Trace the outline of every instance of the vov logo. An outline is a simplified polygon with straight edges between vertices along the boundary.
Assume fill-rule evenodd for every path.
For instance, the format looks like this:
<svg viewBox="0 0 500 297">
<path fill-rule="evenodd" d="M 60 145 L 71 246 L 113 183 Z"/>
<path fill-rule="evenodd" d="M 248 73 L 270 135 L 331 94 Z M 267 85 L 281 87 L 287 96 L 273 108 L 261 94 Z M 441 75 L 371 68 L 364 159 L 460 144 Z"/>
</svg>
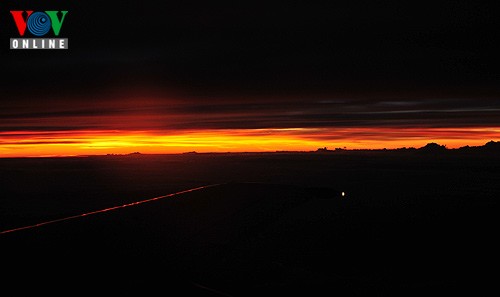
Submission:
<svg viewBox="0 0 500 297">
<path fill-rule="evenodd" d="M 18 10 L 11 10 L 10 13 L 12 16 L 19 34 L 22 38 L 10 38 L 10 49 L 68 49 L 68 38 L 59 38 L 62 27 L 68 11 L 37 11 L 35 12 L 31 10 L 26 11 Z M 45 38 L 46 35 L 52 35 L 56 37 Z M 25 38 L 26 35 L 34 36 L 29 38 Z"/>
</svg>

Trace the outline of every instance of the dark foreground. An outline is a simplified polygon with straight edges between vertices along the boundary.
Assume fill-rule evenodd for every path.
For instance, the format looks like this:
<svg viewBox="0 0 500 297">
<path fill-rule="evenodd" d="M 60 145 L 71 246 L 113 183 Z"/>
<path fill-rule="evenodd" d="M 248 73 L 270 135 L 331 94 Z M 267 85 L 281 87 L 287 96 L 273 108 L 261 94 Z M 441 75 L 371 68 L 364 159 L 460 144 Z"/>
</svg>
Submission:
<svg viewBox="0 0 500 297">
<path fill-rule="evenodd" d="M 299 294 L 305 295 L 384 296 L 391 295 L 414 296 L 461 293 L 479 295 L 495 291 L 497 284 L 498 250 L 497 233 L 500 162 L 495 155 L 451 154 L 431 155 L 380 153 L 216 155 L 107 157 L 83 159 L 2 159 L 2 226 L 4 230 L 154 197 L 205 184 L 222 184 L 171 197 L 0 235 L 2 250 L 2 286 L 21 295 L 34 290 L 57 295 L 111 293 L 137 295 L 240 296 Z"/>
</svg>

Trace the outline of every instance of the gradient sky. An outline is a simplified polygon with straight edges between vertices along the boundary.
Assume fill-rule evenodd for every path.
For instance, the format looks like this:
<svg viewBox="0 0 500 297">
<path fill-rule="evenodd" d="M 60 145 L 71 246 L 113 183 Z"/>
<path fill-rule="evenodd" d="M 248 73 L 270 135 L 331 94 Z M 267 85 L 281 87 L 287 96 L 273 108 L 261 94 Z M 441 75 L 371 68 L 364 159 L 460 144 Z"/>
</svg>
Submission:
<svg viewBox="0 0 500 297">
<path fill-rule="evenodd" d="M 451 148 L 469 145 L 482 145 L 491 140 L 500 140 L 500 47 L 498 43 L 500 23 L 497 11 L 481 1 L 434 1 L 429 4 L 419 1 L 330 1 L 326 4 L 316 4 L 312 1 L 275 3 L 257 1 L 228 3 L 181 1 L 38 1 L 2 1 L 1 36 L 4 44 L 1 48 L 0 117 L 0 156 L 35 156 L 141 152 L 162 153 L 229 151 L 314 150 L 319 147 L 374 148 L 419 147 L 431 142 L 437 142 Z M 69 39 L 69 50 L 8 50 L 8 38 L 19 37 L 9 10 L 69 10 L 60 34 Z"/>
</svg>

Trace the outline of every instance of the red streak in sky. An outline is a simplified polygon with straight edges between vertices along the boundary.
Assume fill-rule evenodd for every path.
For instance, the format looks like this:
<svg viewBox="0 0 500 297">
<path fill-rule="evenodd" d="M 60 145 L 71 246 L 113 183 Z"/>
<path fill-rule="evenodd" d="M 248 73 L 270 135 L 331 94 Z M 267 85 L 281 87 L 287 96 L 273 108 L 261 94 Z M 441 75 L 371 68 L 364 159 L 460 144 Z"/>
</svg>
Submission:
<svg viewBox="0 0 500 297">
<path fill-rule="evenodd" d="M 166 131 L 154 130 L 150 131 L 102 130 L 0 132 L 0 157 L 34 157 L 121 154 L 136 152 L 155 154 L 183 153 L 188 151 L 207 152 L 261 152 L 284 151 L 312 151 L 320 147 L 358 149 L 374 149 L 410 147 L 419 148 L 433 141 L 452 149 L 464 146 L 478 146 L 500 138 L 500 127 L 448 128 L 407 128 L 385 127 L 381 128 L 365 127 L 332 127 L 330 128 L 277 128 L 255 129 L 223 129 Z"/>
</svg>

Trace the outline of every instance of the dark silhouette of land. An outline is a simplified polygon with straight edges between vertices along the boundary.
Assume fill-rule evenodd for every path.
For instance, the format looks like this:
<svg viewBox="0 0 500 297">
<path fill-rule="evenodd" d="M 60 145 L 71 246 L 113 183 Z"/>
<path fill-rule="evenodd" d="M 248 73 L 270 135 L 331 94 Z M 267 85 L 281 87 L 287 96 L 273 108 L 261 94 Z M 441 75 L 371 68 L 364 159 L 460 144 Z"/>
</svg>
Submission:
<svg viewBox="0 0 500 297">
<path fill-rule="evenodd" d="M 22 158 L 0 159 L 0 224 L 2 253 L 3 287 L 13 289 L 20 295 L 31 290 L 59 295 L 100 292 L 149 296 L 158 293 L 200 296 L 310 295 L 379 296 L 419 296 L 431 294 L 483 294 L 496 288 L 499 247 L 496 239 L 500 191 L 500 163 L 499 144 L 492 141 L 483 146 L 448 149 L 438 144 L 430 144 L 422 148 L 387 150 L 323 150 L 316 152 L 301 152 L 153 155 L 142 154 L 55 158 Z M 140 201 L 205 185 L 210 187 L 135 204 Z M 23 226 L 34 227 L 7 232 Z"/>
</svg>

